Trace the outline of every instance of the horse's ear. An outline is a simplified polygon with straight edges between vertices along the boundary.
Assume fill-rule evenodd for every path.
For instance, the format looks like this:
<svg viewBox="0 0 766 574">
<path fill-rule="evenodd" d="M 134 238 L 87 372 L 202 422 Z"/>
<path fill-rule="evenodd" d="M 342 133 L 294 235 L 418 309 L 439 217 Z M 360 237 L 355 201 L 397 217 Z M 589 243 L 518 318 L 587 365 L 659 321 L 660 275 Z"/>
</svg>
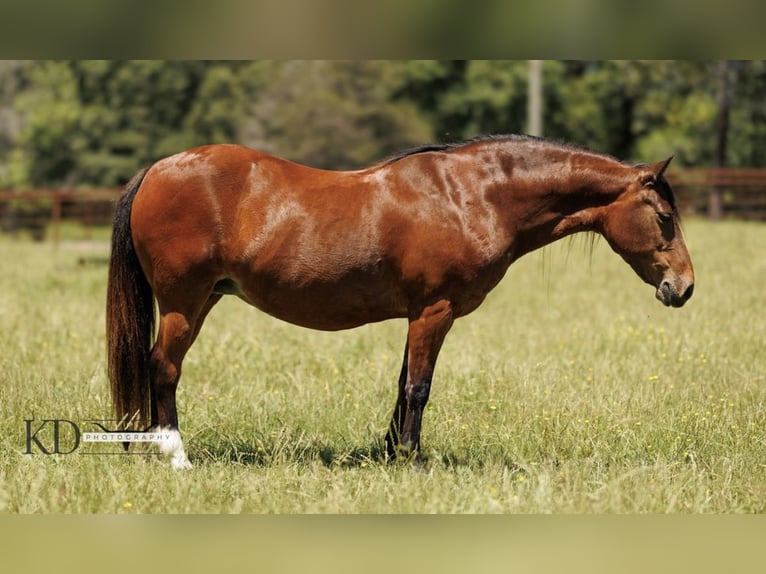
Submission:
<svg viewBox="0 0 766 574">
<path fill-rule="evenodd" d="M 641 179 L 642 184 L 646 187 L 650 187 L 654 185 L 659 177 L 661 177 L 667 168 L 674 156 L 671 156 L 665 160 L 656 163 L 646 167 L 646 171 L 642 174 Z"/>
<path fill-rule="evenodd" d="M 655 175 L 658 178 L 663 175 L 663 174 L 672 160 L 674 156 L 671 156 L 665 160 L 652 165 L 651 170 Z"/>
</svg>

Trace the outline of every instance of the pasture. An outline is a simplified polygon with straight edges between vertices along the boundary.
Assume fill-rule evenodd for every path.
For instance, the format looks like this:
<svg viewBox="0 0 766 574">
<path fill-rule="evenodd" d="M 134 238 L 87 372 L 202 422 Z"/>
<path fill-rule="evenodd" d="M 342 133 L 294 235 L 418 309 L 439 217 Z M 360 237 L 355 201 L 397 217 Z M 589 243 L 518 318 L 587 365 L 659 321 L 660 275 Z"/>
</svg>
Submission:
<svg viewBox="0 0 766 574">
<path fill-rule="evenodd" d="M 417 468 L 407 462 L 385 463 L 383 439 L 393 408 L 407 322 L 392 321 L 336 333 L 311 331 L 280 322 L 228 296 L 212 312 L 185 362 L 178 398 L 181 429 L 193 469 L 178 473 L 152 455 L 118 456 L 84 454 L 84 447 L 68 455 L 25 454 L 25 419 L 108 419 L 110 412 L 105 365 L 104 316 L 108 239 L 88 243 L 62 242 L 60 247 L 0 237 L 0 398 L 3 435 L 0 448 L 0 510 L 13 513 L 753 513 L 766 512 L 766 320 L 763 315 L 766 278 L 766 225 L 734 222 L 713 223 L 691 219 L 684 226 L 696 273 L 696 294 L 683 309 L 666 309 L 603 240 L 578 235 L 521 258 L 476 312 L 456 322 L 441 351 L 424 420 L 422 441 L 425 464 Z"/>
</svg>

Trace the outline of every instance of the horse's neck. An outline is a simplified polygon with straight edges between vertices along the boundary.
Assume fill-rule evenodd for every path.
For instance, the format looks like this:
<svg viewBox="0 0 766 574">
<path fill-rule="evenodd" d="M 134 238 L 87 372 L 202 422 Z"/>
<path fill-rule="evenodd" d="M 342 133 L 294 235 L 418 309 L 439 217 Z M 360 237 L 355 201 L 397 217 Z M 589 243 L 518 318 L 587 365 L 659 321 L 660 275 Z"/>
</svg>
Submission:
<svg viewBox="0 0 766 574">
<path fill-rule="evenodd" d="M 509 224 L 511 231 L 513 259 L 579 231 L 599 231 L 603 210 L 617 198 L 627 185 L 629 168 L 609 158 L 586 156 L 585 160 L 561 161 L 548 167 L 549 173 L 543 168 L 537 173 L 510 175 L 506 192 L 511 200 L 506 203 L 506 209 L 510 210 Z"/>
</svg>

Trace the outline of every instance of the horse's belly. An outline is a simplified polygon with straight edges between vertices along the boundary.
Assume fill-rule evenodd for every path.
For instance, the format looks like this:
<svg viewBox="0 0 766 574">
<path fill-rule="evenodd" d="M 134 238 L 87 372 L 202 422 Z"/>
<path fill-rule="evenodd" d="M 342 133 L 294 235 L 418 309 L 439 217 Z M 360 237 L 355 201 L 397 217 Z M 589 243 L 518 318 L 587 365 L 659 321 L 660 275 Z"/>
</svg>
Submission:
<svg viewBox="0 0 766 574">
<path fill-rule="evenodd" d="M 249 303 L 272 316 L 300 326 L 322 330 L 342 330 L 388 319 L 407 316 L 407 303 L 403 292 L 394 285 L 377 277 L 363 274 L 352 274 L 335 281 L 314 280 L 309 282 L 276 280 L 272 277 L 253 275 L 242 281 L 234 280 L 241 293 L 235 293 Z"/>
</svg>

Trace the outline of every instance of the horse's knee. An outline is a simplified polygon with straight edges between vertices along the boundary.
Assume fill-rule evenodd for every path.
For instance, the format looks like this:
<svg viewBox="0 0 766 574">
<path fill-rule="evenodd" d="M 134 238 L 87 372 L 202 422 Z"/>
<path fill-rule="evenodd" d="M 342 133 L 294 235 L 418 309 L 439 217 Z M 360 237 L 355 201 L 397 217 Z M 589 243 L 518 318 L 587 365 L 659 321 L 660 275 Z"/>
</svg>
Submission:
<svg viewBox="0 0 766 574">
<path fill-rule="evenodd" d="M 180 367 L 176 365 L 159 349 L 155 349 L 151 356 L 150 364 L 152 385 L 157 389 L 171 387 L 175 387 L 180 376 Z"/>
<path fill-rule="evenodd" d="M 158 386 L 175 385 L 180 375 L 182 361 L 188 346 L 188 340 L 191 335 L 191 328 L 189 324 L 183 317 L 168 313 L 162 320 L 157 340 L 151 354 L 150 365 L 153 383 Z"/>
</svg>

